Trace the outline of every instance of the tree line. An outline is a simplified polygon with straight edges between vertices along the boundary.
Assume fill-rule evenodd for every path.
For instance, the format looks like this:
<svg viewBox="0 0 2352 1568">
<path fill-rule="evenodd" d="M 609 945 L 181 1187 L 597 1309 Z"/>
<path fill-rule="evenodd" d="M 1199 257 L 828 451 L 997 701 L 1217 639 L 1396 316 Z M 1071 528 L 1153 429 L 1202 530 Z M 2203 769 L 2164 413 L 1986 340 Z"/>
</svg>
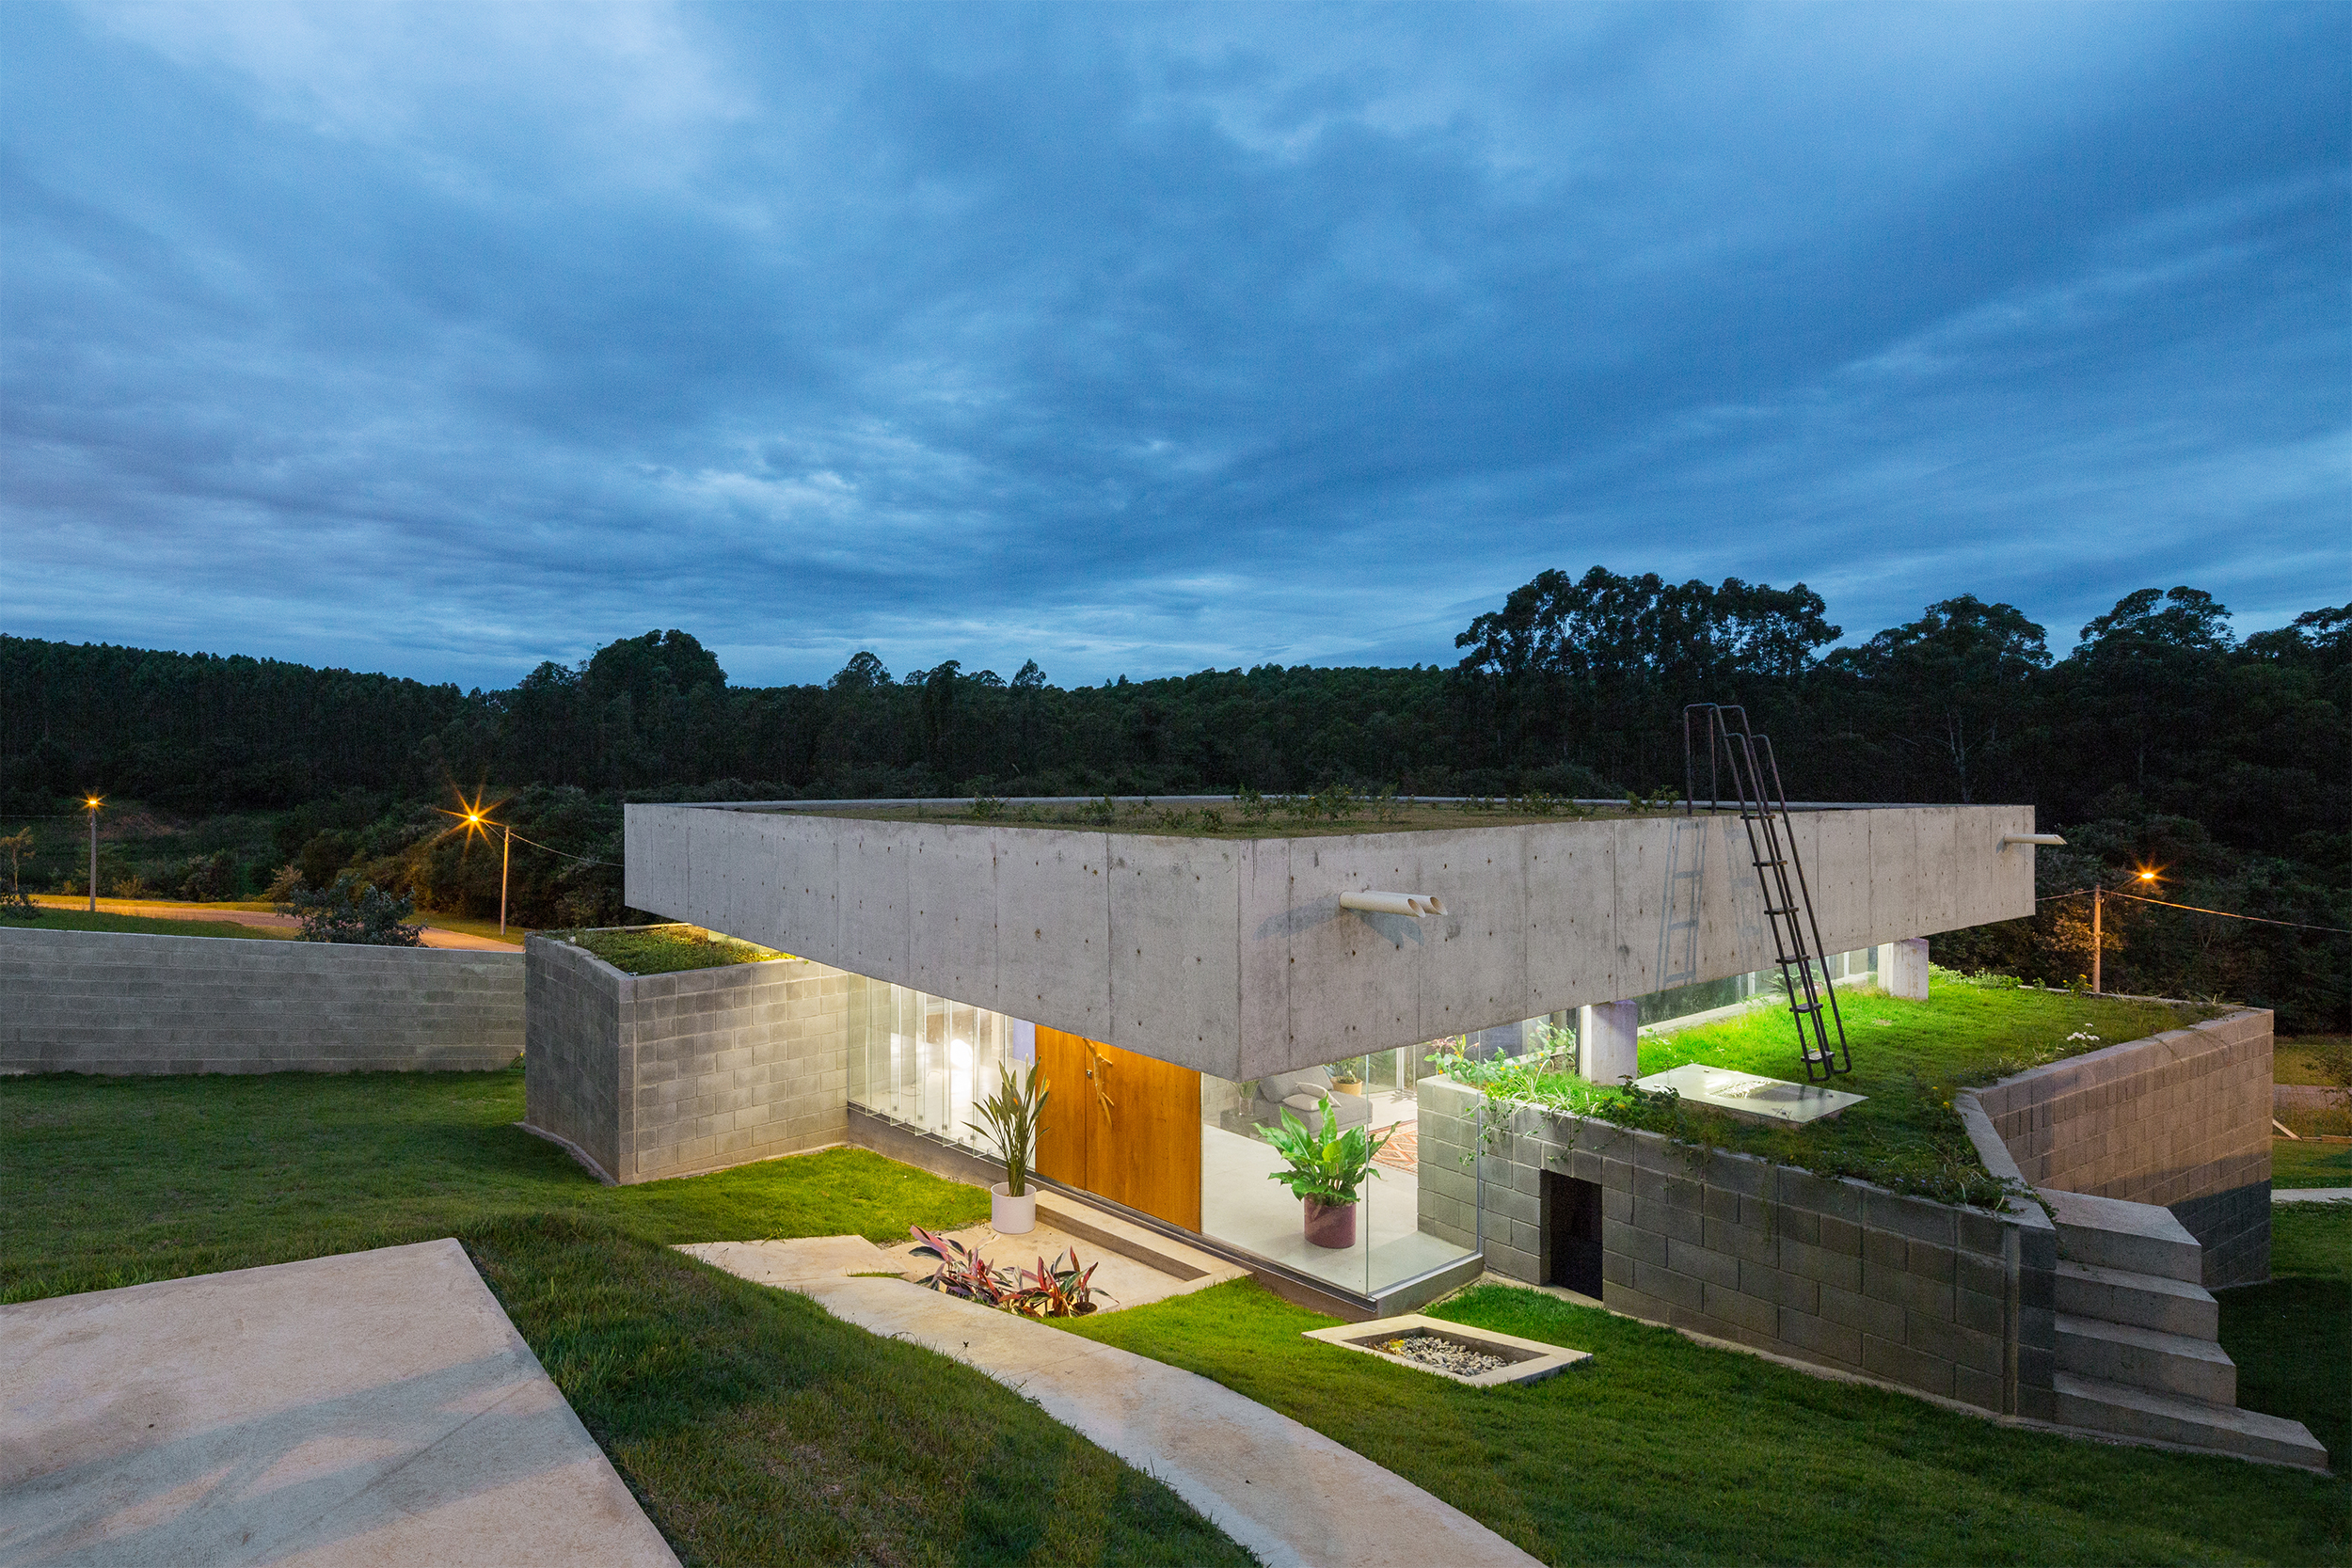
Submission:
<svg viewBox="0 0 2352 1568">
<path fill-rule="evenodd" d="M 374 863 L 431 908 L 480 903 L 479 851 L 440 836 L 453 790 L 510 792 L 532 837 L 593 860 L 617 861 L 619 800 L 687 796 L 730 799 L 1311 790 L 1337 784 L 1425 795 L 1616 795 L 1684 788 L 1683 705 L 1736 701 L 1773 737 L 1792 799 L 2033 804 L 2071 849 L 2042 854 L 2046 884 L 2158 865 L 2181 901 L 2320 926 L 2352 927 L 2352 607 L 2323 608 L 2241 640 L 2212 595 L 2187 586 L 2136 592 L 2087 625 L 2064 658 L 2019 609 L 1963 594 L 1849 646 L 1810 588 L 1625 576 L 1597 569 L 1543 573 L 1462 631 L 1455 663 L 1393 668 L 1261 667 L 1059 688 L 1031 660 L 1009 678 L 953 660 L 897 674 L 863 651 L 822 685 L 739 688 L 693 636 L 673 629 L 615 641 L 576 665 L 545 662 L 511 689 L 486 691 L 265 660 L 0 638 L 0 813 L 40 814 L 92 787 L 182 812 L 277 811 L 278 846 L 310 875 Z M 2344 938 L 2244 927 L 2133 905 L 2106 966 L 2110 984 L 2272 997 L 2305 1021 L 2346 1017 Z M 2028 927 L 1944 940 L 1948 956 L 2063 983 L 2088 970 L 2088 944 L 2059 903 Z M 612 910 L 617 872 L 534 854 L 522 906 L 527 924 Z"/>
</svg>

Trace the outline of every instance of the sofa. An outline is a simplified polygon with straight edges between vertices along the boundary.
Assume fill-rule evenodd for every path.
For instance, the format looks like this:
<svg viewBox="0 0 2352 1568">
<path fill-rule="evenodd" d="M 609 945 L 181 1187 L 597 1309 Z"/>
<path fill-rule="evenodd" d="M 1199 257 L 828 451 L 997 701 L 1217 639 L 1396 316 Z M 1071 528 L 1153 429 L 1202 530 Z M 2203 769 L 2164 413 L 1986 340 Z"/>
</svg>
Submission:
<svg viewBox="0 0 2352 1568">
<path fill-rule="evenodd" d="M 1332 1101 L 1334 1116 L 1341 1129 L 1370 1126 L 1374 1110 L 1365 1096 L 1337 1093 L 1327 1067 L 1316 1067 L 1298 1071 L 1270 1075 L 1258 1081 L 1251 1108 L 1253 1118 L 1261 1125 L 1279 1125 L 1281 1112 L 1287 1108 L 1314 1134 L 1323 1132 L 1321 1103 L 1327 1094 Z"/>
</svg>

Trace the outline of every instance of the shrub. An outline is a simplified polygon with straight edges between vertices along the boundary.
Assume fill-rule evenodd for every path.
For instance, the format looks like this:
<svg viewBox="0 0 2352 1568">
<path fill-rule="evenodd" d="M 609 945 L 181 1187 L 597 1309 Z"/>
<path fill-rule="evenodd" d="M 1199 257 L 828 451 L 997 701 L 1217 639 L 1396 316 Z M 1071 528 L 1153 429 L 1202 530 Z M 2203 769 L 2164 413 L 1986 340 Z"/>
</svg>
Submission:
<svg viewBox="0 0 2352 1568">
<path fill-rule="evenodd" d="M 280 908 L 280 912 L 298 915 L 302 922 L 302 940 L 343 943 L 405 946 L 421 946 L 421 927 L 405 923 L 414 911 L 412 899 L 396 897 L 347 873 L 338 878 L 331 888 L 319 892 L 297 888 Z"/>
</svg>

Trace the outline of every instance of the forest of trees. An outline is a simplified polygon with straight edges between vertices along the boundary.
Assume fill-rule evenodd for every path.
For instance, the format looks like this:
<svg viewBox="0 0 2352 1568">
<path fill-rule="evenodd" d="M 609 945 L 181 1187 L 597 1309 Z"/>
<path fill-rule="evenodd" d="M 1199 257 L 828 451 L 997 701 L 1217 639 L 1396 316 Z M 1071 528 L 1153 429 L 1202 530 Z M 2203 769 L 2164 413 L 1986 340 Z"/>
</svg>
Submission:
<svg viewBox="0 0 2352 1568">
<path fill-rule="evenodd" d="M 1541 574 L 1460 634 L 1458 663 L 1395 669 L 1276 666 L 1060 689 L 1032 661 L 1009 678 L 956 662 L 895 674 L 863 652 L 823 685 L 738 688 L 692 636 L 673 629 L 612 642 L 576 667 L 545 662 L 511 690 L 484 691 L 264 660 L 0 638 L 0 814 L 39 818 L 93 788 L 178 814 L 275 811 L 274 850 L 313 880 L 356 866 L 440 909 L 482 908 L 485 861 L 435 809 L 484 785 L 531 838 L 593 861 L 616 861 L 622 800 L 1180 793 L 1310 790 L 1335 783 L 1425 795 L 1617 795 L 1683 787 L 1682 705 L 1739 701 L 1775 739 L 1792 799 L 2030 804 L 2071 846 L 2041 853 L 2045 894 L 2156 864 L 2174 900 L 2327 927 L 2352 927 L 2352 606 L 2312 610 L 2283 628 L 2235 638 L 2226 609 L 2197 589 L 2141 590 L 2089 624 L 2064 659 L 2018 609 L 1963 594 L 1849 647 L 1810 589 L 1625 576 Z M 2226 994 L 2280 1006 L 2295 1028 L 2344 1027 L 2352 1011 L 2346 938 L 2136 907 L 2110 918 L 2109 988 Z M 2053 900 L 2039 919 L 1938 940 L 1939 958 L 2064 984 L 2088 970 L 2088 939 L 2068 900 Z M 517 859 L 517 911 L 527 925 L 616 915 L 615 871 L 540 853 Z M 216 874 L 249 890 L 262 866 Z"/>
</svg>

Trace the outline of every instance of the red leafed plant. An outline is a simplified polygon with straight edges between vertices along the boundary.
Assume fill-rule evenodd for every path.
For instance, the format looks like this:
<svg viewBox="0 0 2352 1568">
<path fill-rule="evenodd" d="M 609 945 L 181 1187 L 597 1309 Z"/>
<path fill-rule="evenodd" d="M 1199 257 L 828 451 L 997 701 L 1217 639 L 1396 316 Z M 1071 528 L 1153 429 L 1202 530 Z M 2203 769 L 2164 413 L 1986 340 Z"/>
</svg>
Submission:
<svg viewBox="0 0 2352 1568">
<path fill-rule="evenodd" d="M 913 1255 L 939 1259 L 933 1275 L 922 1283 L 930 1289 L 992 1307 L 1037 1318 L 1080 1316 L 1097 1310 L 1089 1281 L 1099 1264 L 1082 1266 L 1073 1246 L 1064 1259 L 1040 1259 L 1035 1270 L 993 1266 L 976 1250 L 917 1226 L 910 1228 L 917 1243 Z"/>
</svg>

